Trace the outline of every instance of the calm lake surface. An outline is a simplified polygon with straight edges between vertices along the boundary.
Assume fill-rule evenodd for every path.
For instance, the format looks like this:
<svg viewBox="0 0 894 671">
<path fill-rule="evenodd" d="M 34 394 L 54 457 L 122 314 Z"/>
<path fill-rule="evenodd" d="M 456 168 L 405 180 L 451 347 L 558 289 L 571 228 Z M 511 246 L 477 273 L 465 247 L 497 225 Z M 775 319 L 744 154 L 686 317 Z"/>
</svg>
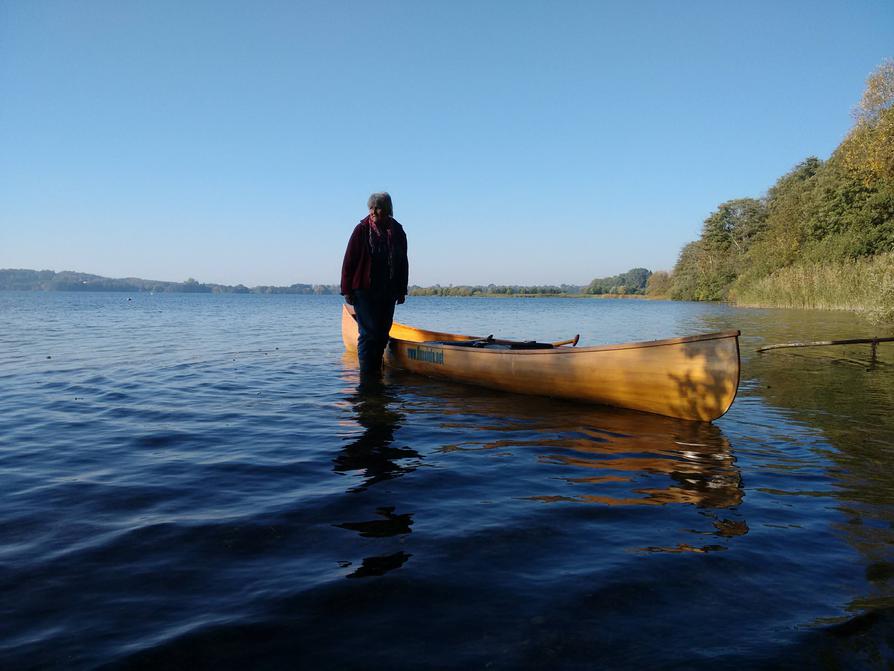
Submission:
<svg viewBox="0 0 894 671">
<path fill-rule="evenodd" d="M 357 364 L 342 352 L 339 297 L 0 292 L 0 669 L 162 668 L 167 669 L 663 669 L 890 668 L 894 661 L 894 344 L 882 344 L 873 367 L 867 345 L 754 353 L 764 343 L 885 335 L 853 315 L 630 300 L 408 298 L 395 317 L 413 325 L 475 334 L 558 340 L 580 333 L 582 346 L 741 328 L 743 368 L 738 398 L 728 414 L 711 425 L 496 392 L 389 372 L 381 391 L 359 391 Z"/>
</svg>

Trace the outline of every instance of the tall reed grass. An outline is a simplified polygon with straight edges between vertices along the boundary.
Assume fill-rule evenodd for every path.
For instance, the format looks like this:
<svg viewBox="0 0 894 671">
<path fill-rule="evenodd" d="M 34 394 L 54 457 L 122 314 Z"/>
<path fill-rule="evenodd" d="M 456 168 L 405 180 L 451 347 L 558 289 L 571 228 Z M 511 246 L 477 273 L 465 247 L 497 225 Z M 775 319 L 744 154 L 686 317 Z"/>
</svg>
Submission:
<svg viewBox="0 0 894 671">
<path fill-rule="evenodd" d="M 735 287 L 730 296 L 737 305 L 749 307 L 781 307 L 848 310 L 863 313 L 872 322 L 878 325 L 894 324 L 894 252 L 843 263 L 810 263 L 787 267 L 747 285 Z"/>
</svg>

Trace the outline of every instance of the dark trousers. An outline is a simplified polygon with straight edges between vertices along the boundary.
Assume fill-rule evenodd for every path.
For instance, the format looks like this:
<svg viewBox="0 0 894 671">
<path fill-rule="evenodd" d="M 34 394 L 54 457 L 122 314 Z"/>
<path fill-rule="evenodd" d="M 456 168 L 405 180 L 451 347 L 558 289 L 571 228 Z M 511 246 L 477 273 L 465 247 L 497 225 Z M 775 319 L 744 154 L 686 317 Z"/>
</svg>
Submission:
<svg viewBox="0 0 894 671">
<path fill-rule="evenodd" d="M 366 290 L 357 290 L 353 292 L 352 296 L 359 330 L 358 345 L 358 357 L 362 374 L 378 372 L 381 368 L 383 355 L 389 339 L 389 333 L 392 325 L 395 301 L 386 295 L 382 295 Z"/>
</svg>

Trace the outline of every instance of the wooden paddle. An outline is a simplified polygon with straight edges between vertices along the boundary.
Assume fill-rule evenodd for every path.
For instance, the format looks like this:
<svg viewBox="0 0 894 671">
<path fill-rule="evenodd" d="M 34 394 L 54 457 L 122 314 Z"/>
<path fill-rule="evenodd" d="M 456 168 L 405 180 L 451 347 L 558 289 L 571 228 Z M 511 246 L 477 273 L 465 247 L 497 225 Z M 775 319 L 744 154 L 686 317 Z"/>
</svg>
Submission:
<svg viewBox="0 0 894 671">
<path fill-rule="evenodd" d="M 580 335 L 578 333 L 574 338 L 567 340 L 550 343 L 555 347 L 557 347 L 570 344 L 573 348 L 576 346 L 579 340 Z"/>
</svg>

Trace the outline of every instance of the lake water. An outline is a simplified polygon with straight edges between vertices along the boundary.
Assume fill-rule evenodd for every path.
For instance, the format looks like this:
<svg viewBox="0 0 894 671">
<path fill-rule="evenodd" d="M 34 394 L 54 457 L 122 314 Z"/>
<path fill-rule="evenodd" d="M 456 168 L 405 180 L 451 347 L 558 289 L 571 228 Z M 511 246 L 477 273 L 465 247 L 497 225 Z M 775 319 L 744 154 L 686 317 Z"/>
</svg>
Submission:
<svg viewBox="0 0 894 671">
<path fill-rule="evenodd" d="M 754 353 L 756 346 L 777 342 L 882 335 L 853 315 L 630 300 L 412 298 L 397 309 L 397 319 L 414 325 L 481 335 L 558 340 L 580 333 L 582 346 L 741 328 L 743 368 L 739 395 L 728 414 L 711 425 L 501 393 L 389 372 L 381 391 L 359 391 L 357 364 L 342 352 L 339 297 L 0 292 L 0 669 L 162 668 L 167 669 L 662 669 L 891 668 L 894 659 L 894 344 L 882 344 L 873 366 L 867 345 Z"/>
</svg>

